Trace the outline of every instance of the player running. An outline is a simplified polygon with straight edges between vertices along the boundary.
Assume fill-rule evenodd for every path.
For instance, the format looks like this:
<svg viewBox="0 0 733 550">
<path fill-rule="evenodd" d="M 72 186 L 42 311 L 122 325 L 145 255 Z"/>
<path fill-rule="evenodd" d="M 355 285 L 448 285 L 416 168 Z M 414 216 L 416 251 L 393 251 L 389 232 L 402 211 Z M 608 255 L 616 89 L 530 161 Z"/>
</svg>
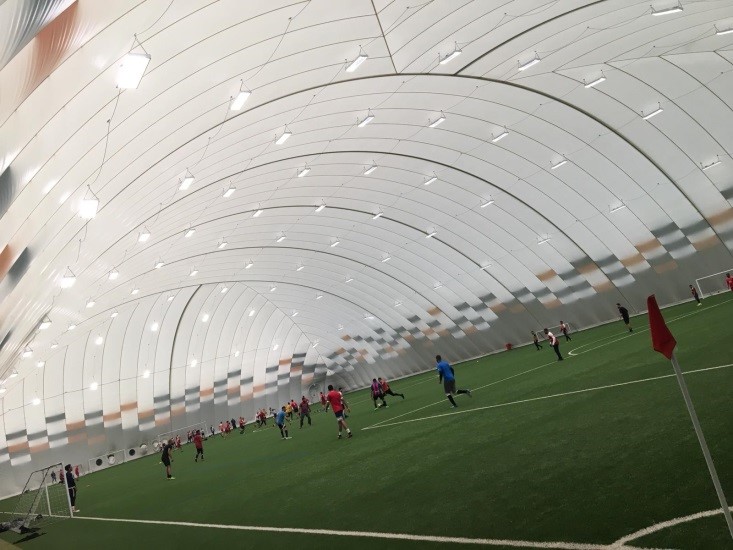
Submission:
<svg viewBox="0 0 733 550">
<path fill-rule="evenodd" d="M 457 405 L 453 397 L 454 394 L 466 394 L 471 397 L 471 389 L 456 389 L 456 384 L 454 370 L 447 361 L 442 360 L 441 355 L 436 355 L 436 369 L 439 374 L 439 383 L 443 383 L 445 393 L 453 408 L 457 408 Z"/>
<path fill-rule="evenodd" d="M 193 437 L 193 442 L 195 446 L 196 450 L 195 462 L 198 462 L 199 455 L 201 456 L 201 460 L 204 461 L 203 440 L 202 435 L 200 430 L 196 430 L 196 431 Z"/>
<path fill-rule="evenodd" d="M 403 399 L 405 398 L 404 394 L 400 393 L 393 392 L 386 380 L 380 377 L 378 380 L 382 389 L 383 395 L 389 395 L 397 397 L 398 396 Z"/>
<path fill-rule="evenodd" d="M 172 438 L 164 443 L 161 457 L 161 461 L 165 467 L 166 471 L 167 479 L 170 480 L 176 479 L 172 476 L 171 467 L 171 463 L 173 459 L 172 452 L 174 444 L 174 440 Z"/>
<path fill-rule="evenodd" d="M 372 382 L 371 387 L 371 393 L 374 404 L 374 410 L 377 410 L 380 406 L 385 408 L 388 406 L 384 398 L 381 386 L 375 377 Z M 377 406 L 377 399 L 381 399 L 382 405 Z"/>
<path fill-rule="evenodd" d="M 300 428 L 302 429 L 305 417 L 307 418 L 309 427 L 312 423 L 310 413 L 310 404 L 308 400 L 305 396 L 302 396 L 302 400 L 299 406 L 300 424 Z"/>
<path fill-rule="evenodd" d="M 616 303 L 617 307 L 620 314 L 625 324 L 629 331 L 629 332 L 633 332 L 633 329 L 630 324 L 629 312 L 628 311 L 625 307 L 621 306 L 620 303 Z"/>
<path fill-rule="evenodd" d="M 542 348 L 541 344 L 539 343 L 539 339 L 535 331 L 531 331 L 531 333 L 533 338 L 533 342 L 536 347 L 536 350 L 541 350 Z"/>
<path fill-rule="evenodd" d="M 732 292 L 733 290 L 733 277 L 729 274 L 731 273 L 726 273 L 726 280 L 725 278 L 726 285 Z"/>
<path fill-rule="evenodd" d="M 696 301 L 697 302 L 697 306 L 701 306 L 701 300 L 698 294 L 697 290 L 693 285 L 689 285 L 690 290 L 693 297 Z"/>
<path fill-rule="evenodd" d="M 571 341 L 571 339 L 568 334 L 569 328 L 567 324 L 565 324 L 561 319 L 560 324 L 560 329 L 562 333 L 565 337 L 566 341 Z"/>
<path fill-rule="evenodd" d="M 559 361 L 564 360 L 560 353 L 559 348 L 559 341 L 555 335 L 550 331 L 546 328 L 544 328 L 544 333 L 547 337 L 548 341 L 549 341 L 555 352 Z"/>
<path fill-rule="evenodd" d="M 322 407 L 321 412 L 326 412 L 327 410 L 327 401 L 326 397 L 323 392 L 320 392 L 320 399 L 321 405 Z"/>
<path fill-rule="evenodd" d="M 326 397 L 327 402 L 326 407 L 326 412 L 330 406 L 332 408 L 337 420 L 339 429 L 338 434 L 338 439 L 342 439 L 342 429 L 345 429 L 347 433 L 347 438 L 354 437 L 351 431 L 348 427 L 344 419 L 344 405 L 343 396 L 341 392 L 334 390 L 333 385 L 328 385 L 328 393 Z"/>
</svg>

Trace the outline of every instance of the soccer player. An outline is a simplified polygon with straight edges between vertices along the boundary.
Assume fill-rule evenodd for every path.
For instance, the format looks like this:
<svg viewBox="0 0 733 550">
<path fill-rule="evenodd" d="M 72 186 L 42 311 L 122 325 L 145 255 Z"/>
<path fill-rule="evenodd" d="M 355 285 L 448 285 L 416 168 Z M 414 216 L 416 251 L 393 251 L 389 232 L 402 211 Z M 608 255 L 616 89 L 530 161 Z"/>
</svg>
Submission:
<svg viewBox="0 0 733 550">
<path fill-rule="evenodd" d="M 539 340 L 537 335 L 535 331 L 531 331 L 532 336 L 533 338 L 533 342 L 536 347 L 537 350 L 543 349 L 542 348 L 541 344 L 539 344 Z"/>
<path fill-rule="evenodd" d="M 620 303 L 616 303 L 617 307 L 620 314 L 625 324 L 629 331 L 629 332 L 633 332 L 633 329 L 630 324 L 629 312 L 628 311 L 625 307 L 621 306 Z"/>
<path fill-rule="evenodd" d="M 333 385 L 329 385 L 328 388 L 326 411 L 328 410 L 329 406 L 332 408 L 338 423 L 338 439 L 342 439 L 342 429 L 347 430 L 347 438 L 354 437 L 351 431 L 348 427 L 344 419 L 344 402 L 342 393 L 334 389 Z"/>
<path fill-rule="evenodd" d="M 731 273 L 726 273 L 726 284 L 728 288 L 732 291 L 733 291 L 733 277 L 729 274 Z"/>
<path fill-rule="evenodd" d="M 199 462 L 197 461 L 200 454 L 202 462 L 204 459 L 203 442 L 202 435 L 200 430 L 196 430 L 196 431 L 193 437 L 193 442 L 195 446 L 196 450 L 195 462 Z"/>
<path fill-rule="evenodd" d="M 286 407 L 282 405 L 281 411 L 277 413 L 275 418 L 275 422 L 280 431 L 283 440 L 291 439 L 288 433 L 288 429 L 286 423 Z"/>
<path fill-rule="evenodd" d="M 381 386 L 375 377 L 371 385 L 371 393 L 374 404 L 374 410 L 377 410 L 380 406 L 377 405 L 377 399 L 381 399 L 382 403 L 381 407 L 387 407 L 387 404 L 385 400 L 383 395 Z"/>
<path fill-rule="evenodd" d="M 51 476 L 52 483 L 54 483 L 54 485 L 57 481 L 57 477 L 55 471 L 52 471 L 50 476 Z"/>
<path fill-rule="evenodd" d="M 560 328 L 562 333 L 565 337 L 566 341 L 571 341 L 571 339 L 569 336 L 568 332 L 569 328 L 567 324 L 565 324 L 561 319 L 560 324 Z"/>
<path fill-rule="evenodd" d="M 351 411 L 350 407 L 345 399 L 343 395 L 343 388 L 339 387 L 337 391 L 341 394 L 341 402 L 344 409 L 344 419 L 348 419 L 348 414 L 346 413 L 351 413 Z"/>
<path fill-rule="evenodd" d="M 403 399 L 405 398 L 404 394 L 393 392 L 386 380 L 380 377 L 378 380 L 382 389 L 383 395 L 399 396 Z"/>
<path fill-rule="evenodd" d="M 692 285 L 689 285 L 690 290 L 693 297 L 697 302 L 697 306 L 701 306 L 701 300 L 699 297 L 697 289 Z"/>
<path fill-rule="evenodd" d="M 166 469 L 167 479 L 171 480 L 176 479 L 172 475 L 171 471 L 172 453 L 174 443 L 174 439 L 169 439 L 165 444 L 164 442 L 161 458 L 161 460 Z"/>
<path fill-rule="evenodd" d="M 557 356 L 559 362 L 563 360 L 563 358 L 560 353 L 559 348 L 559 341 L 555 335 L 546 328 L 544 328 L 544 333 L 547 337 L 547 338 L 554 350 Z"/>
<path fill-rule="evenodd" d="M 471 397 L 471 389 L 456 389 L 456 384 L 454 371 L 447 361 L 442 360 L 441 355 L 436 355 L 436 369 L 439 374 L 439 383 L 443 383 L 445 393 L 453 408 L 458 407 L 453 397 L 454 394 L 466 394 Z"/>
<path fill-rule="evenodd" d="M 77 488 L 73 473 L 71 464 L 67 464 L 65 467 L 65 472 L 66 484 L 69 495 L 70 501 L 72 507 L 72 511 L 75 513 L 79 512 L 75 505 L 77 492 Z"/>
<path fill-rule="evenodd" d="M 323 392 L 320 392 L 320 400 L 322 407 L 322 412 L 326 412 L 327 410 L 327 402 L 326 397 Z"/>
<path fill-rule="evenodd" d="M 288 420 L 292 420 L 293 410 L 291 405 L 288 401 L 284 407 Z"/>
<path fill-rule="evenodd" d="M 302 429 L 304 421 L 304 417 L 308 419 L 308 425 L 311 426 L 312 424 L 310 413 L 310 405 L 308 399 L 304 396 L 302 396 L 302 400 L 299 407 L 300 421 L 300 428 Z"/>
<path fill-rule="evenodd" d="M 246 423 L 245 419 L 241 416 L 239 418 L 239 422 L 240 434 L 244 434 L 245 432 Z"/>
</svg>

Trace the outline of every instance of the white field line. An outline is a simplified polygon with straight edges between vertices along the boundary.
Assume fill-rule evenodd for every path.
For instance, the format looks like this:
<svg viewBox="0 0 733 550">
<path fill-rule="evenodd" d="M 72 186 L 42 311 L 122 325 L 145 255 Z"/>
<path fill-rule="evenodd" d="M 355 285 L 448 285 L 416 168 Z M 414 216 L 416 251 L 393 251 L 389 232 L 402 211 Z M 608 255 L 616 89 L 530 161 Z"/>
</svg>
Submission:
<svg viewBox="0 0 733 550">
<path fill-rule="evenodd" d="M 717 509 L 710 510 L 672 519 L 658 523 L 625 536 L 619 539 L 610 546 L 613 548 L 628 548 L 625 544 L 630 541 L 638 539 L 657 532 L 680 524 L 718 515 L 722 515 L 723 509 L 718 507 Z M 729 508 L 733 511 L 733 505 Z"/>
<path fill-rule="evenodd" d="M 469 413 L 484 410 L 550 399 L 589 392 L 619 387 L 669 378 L 675 377 L 675 374 L 668 374 L 659 376 L 594 387 L 526 399 L 455 411 L 413 419 L 404 420 L 396 422 L 382 423 L 363 428 L 363 430 L 373 429 L 408 423 L 421 421 L 448 416 Z M 684 375 L 726 368 L 733 367 L 732 363 L 718 366 L 686 371 Z"/>
<path fill-rule="evenodd" d="M 650 329 L 647 327 L 636 330 L 634 333 L 628 333 L 611 341 L 600 344 L 592 348 L 578 352 L 578 350 L 605 340 L 615 337 L 619 335 L 613 335 L 607 336 L 586 344 L 581 345 L 572 349 L 568 353 L 569 356 L 575 356 L 592 351 L 633 336 L 636 334 L 648 332 Z M 665 322 L 670 323 L 698 314 L 727 303 L 731 301 L 731 299 L 727 299 L 711 306 L 707 306 L 672 318 Z"/>
<path fill-rule="evenodd" d="M 492 386 L 497 384 L 534 371 L 539 369 L 556 363 L 558 361 L 553 361 L 533 368 L 490 383 L 471 390 L 472 392 Z M 362 428 L 363 430 L 377 427 L 385 422 L 392 421 L 398 418 L 403 417 L 432 406 L 447 402 L 443 399 L 441 400 L 409 411 L 409 412 L 385 419 L 365 428 Z"/>
<path fill-rule="evenodd" d="M 628 546 L 614 546 L 584 543 L 552 542 L 493 539 L 418 535 L 399 533 L 359 531 L 348 531 L 325 529 L 314 529 L 283 527 L 233 525 L 151 520 L 113 518 L 91 517 L 76 516 L 75 520 L 86 520 L 157 525 L 164 525 L 180 527 L 191 527 L 246 531 L 316 535 L 385 539 L 472 545 L 503 546 L 522 548 L 556 549 L 567 550 L 617 550 L 621 549 L 654 550 Z"/>
</svg>

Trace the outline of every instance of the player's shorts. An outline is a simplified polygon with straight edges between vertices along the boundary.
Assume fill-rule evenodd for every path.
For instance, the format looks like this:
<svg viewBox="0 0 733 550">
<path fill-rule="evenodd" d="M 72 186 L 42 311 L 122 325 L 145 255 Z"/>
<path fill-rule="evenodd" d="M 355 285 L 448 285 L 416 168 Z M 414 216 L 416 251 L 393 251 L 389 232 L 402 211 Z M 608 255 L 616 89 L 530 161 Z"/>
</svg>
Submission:
<svg viewBox="0 0 733 550">
<path fill-rule="evenodd" d="M 344 416 L 344 412 L 342 409 L 341 411 L 335 412 L 334 413 L 337 420 L 343 420 Z"/>
<path fill-rule="evenodd" d="M 627 316 L 623 316 L 625 317 L 622 317 L 625 324 L 629 324 L 630 320 L 631 319 Z"/>
<path fill-rule="evenodd" d="M 163 465 L 167 467 L 171 465 L 170 460 L 168 459 L 162 459 L 162 461 Z"/>
<path fill-rule="evenodd" d="M 444 389 L 446 394 L 451 393 L 455 393 L 456 391 L 456 384 L 455 379 L 453 380 L 444 380 Z"/>
</svg>

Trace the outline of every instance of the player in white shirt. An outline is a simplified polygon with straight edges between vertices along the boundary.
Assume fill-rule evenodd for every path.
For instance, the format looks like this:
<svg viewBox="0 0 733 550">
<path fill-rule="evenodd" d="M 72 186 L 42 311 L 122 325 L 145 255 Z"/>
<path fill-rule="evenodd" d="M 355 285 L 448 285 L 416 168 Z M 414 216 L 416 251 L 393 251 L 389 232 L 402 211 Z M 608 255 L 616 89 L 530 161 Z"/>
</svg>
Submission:
<svg viewBox="0 0 733 550">
<path fill-rule="evenodd" d="M 544 332 L 550 344 L 553 348 L 557 356 L 559 362 L 563 360 L 563 358 L 560 353 L 559 348 L 559 341 L 555 335 L 546 328 L 545 327 Z"/>
</svg>

